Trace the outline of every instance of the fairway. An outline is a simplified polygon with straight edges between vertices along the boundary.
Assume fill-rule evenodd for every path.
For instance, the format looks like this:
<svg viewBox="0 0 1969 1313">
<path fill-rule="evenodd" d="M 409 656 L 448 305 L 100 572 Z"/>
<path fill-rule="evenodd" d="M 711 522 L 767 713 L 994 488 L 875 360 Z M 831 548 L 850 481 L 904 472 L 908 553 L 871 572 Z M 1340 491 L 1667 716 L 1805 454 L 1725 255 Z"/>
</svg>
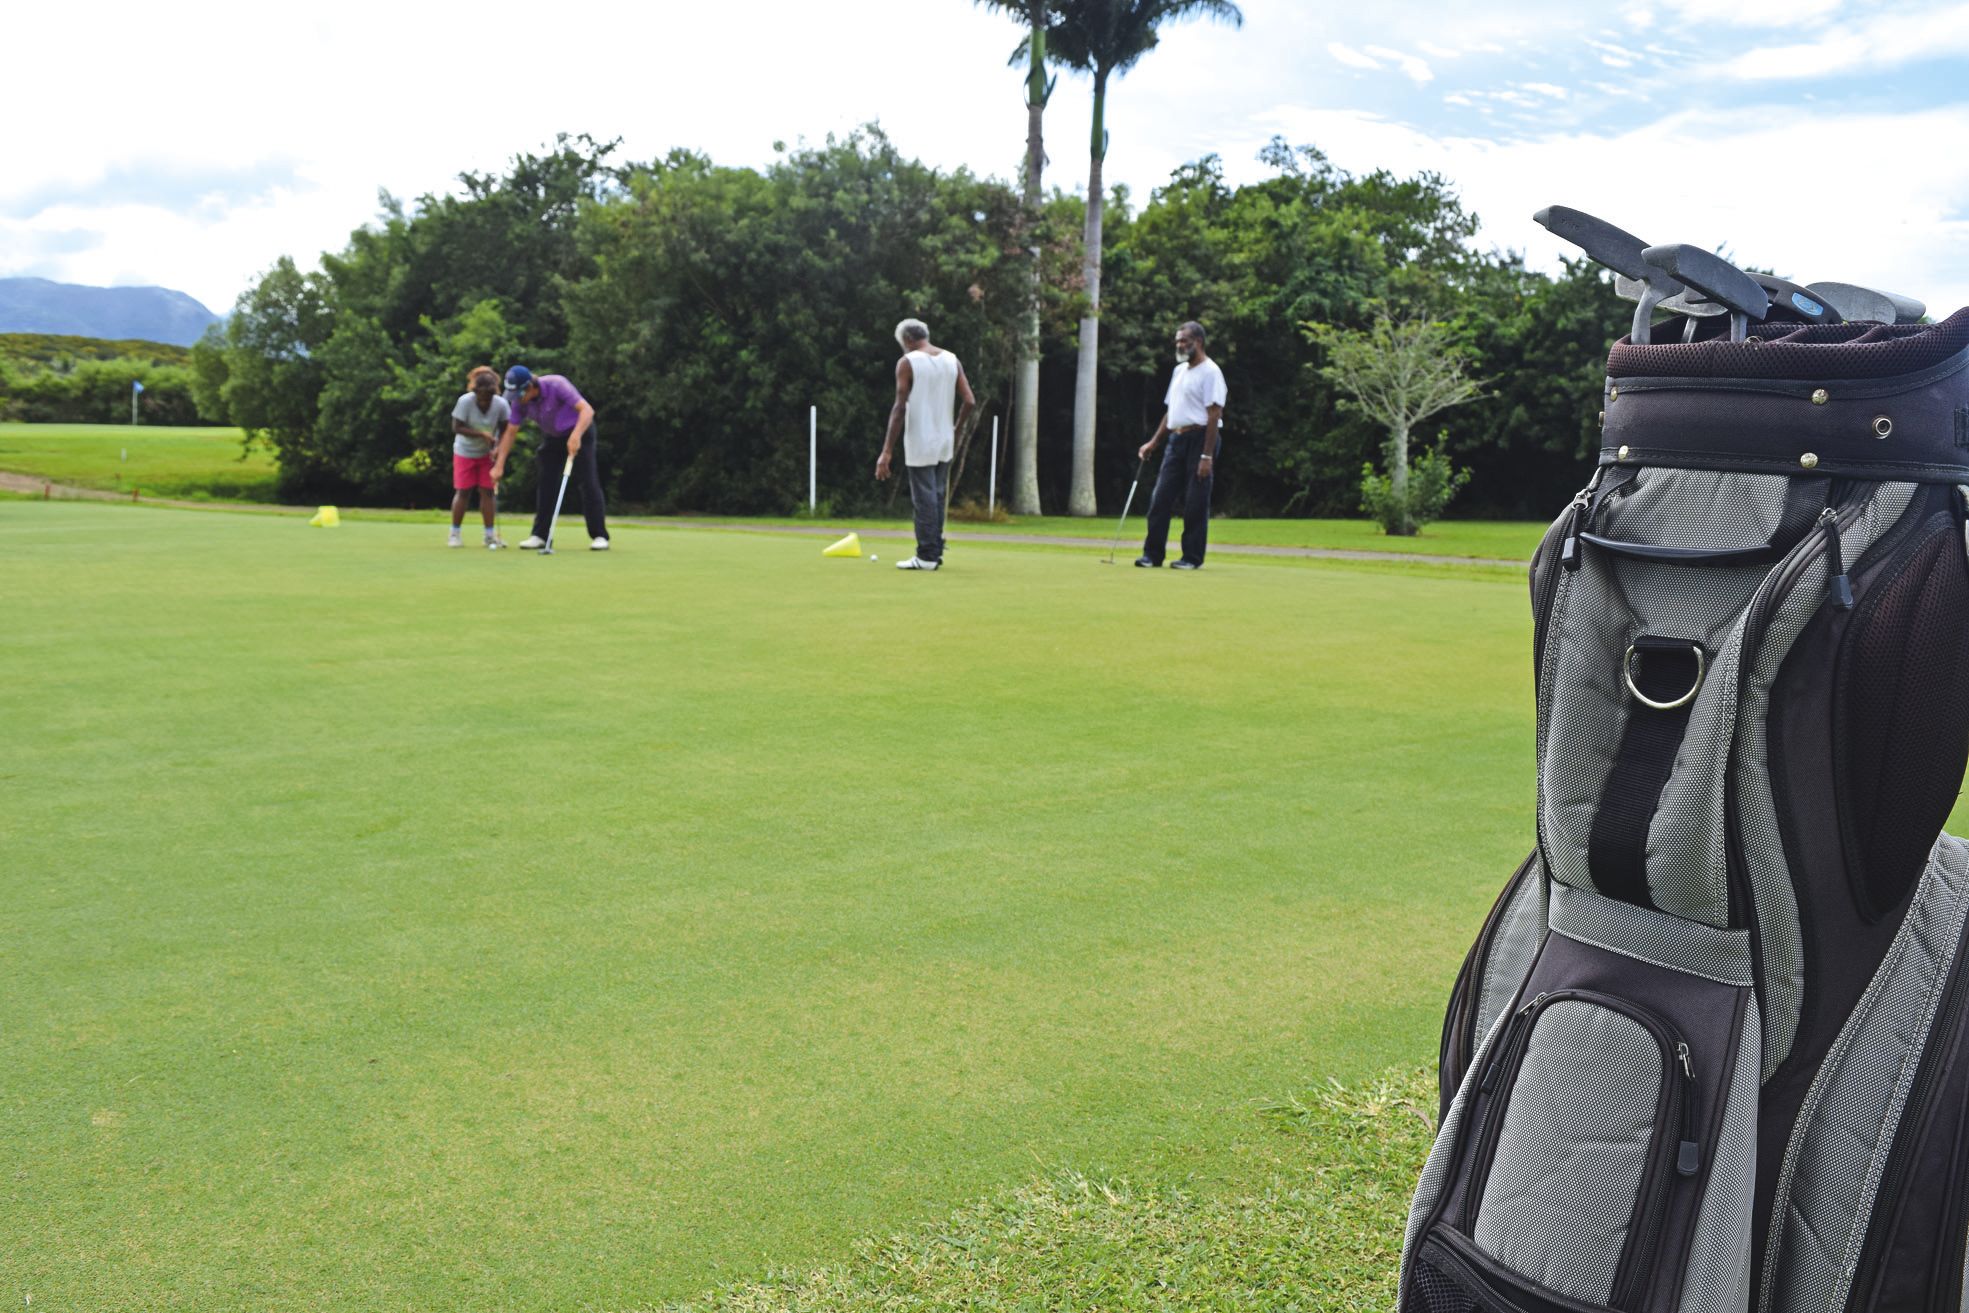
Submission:
<svg viewBox="0 0 1969 1313">
<path fill-rule="evenodd" d="M 0 469 L 77 487 L 172 497 L 202 497 L 272 501 L 277 469 L 270 453 L 262 447 L 243 454 L 243 435 L 238 429 L 101 425 L 0 423 Z"/>
<path fill-rule="evenodd" d="M 919 1224 L 1051 1169 L 1202 1173 L 1256 1101 L 1433 1057 L 1447 985 L 1484 909 L 1531 839 L 1529 628 L 1522 578 L 1218 558 L 1200 575 L 1103 568 L 1091 551 L 958 546 L 943 573 L 913 577 L 782 535 L 625 529 L 611 554 L 447 551 L 433 526 L 367 522 L 319 531 L 288 518 L 0 500 L 0 715 L 8 727 L 0 927 L 8 947 L 0 1294 L 42 1308 L 628 1309 L 767 1270 L 835 1260 L 854 1238 Z"/>
</svg>

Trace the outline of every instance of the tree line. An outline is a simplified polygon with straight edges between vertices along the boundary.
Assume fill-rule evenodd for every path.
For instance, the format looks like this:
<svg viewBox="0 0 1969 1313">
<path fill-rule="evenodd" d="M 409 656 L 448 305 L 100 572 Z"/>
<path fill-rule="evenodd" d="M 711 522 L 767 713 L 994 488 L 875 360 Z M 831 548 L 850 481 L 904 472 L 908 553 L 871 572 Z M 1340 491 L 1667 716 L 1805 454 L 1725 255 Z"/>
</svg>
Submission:
<svg viewBox="0 0 1969 1313">
<path fill-rule="evenodd" d="M 50 423 L 129 423 L 133 383 L 140 383 L 139 421 L 146 424 L 195 425 L 201 422 L 191 387 L 188 348 L 137 340 L 109 340 L 41 333 L 0 333 L 0 421 Z"/>
<path fill-rule="evenodd" d="M 191 392 L 206 419 L 239 425 L 275 451 L 284 498 L 423 505 L 445 496 L 450 406 L 476 363 L 566 373 L 597 406 L 604 479 L 617 502 L 659 510 L 783 514 L 805 503 L 808 406 L 819 407 L 821 495 L 836 514 L 884 510 L 894 494 L 868 477 L 893 390 L 894 322 L 915 315 L 963 359 L 983 404 L 954 497 L 983 501 L 990 423 L 1001 419 L 1000 492 L 1030 477 L 1045 512 L 1066 512 L 1074 476 L 1073 411 L 1087 298 L 1085 200 L 1055 189 L 1031 207 L 1010 183 L 909 160 L 875 127 L 777 152 L 766 168 L 728 167 L 686 150 L 643 163 L 618 162 L 614 144 L 567 137 L 495 174 L 464 173 L 457 193 L 382 200 L 381 213 L 311 271 L 284 257 L 241 296 L 230 320 L 191 349 Z M 1461 513 L 1540 515 L 1575 489 L 1595 440 L 1602 360 L 1628 316 L 1607 281 L 1584 262 L 1549 276 L 1512 253 L 1471 249 L 1477 223 L 1442 176 L 1346 173 L 1313 148 L 1275 141 L 1260 155 L 1267 177 L 1233 187 L 1214 156 L 1183 166 L 1142 204 L 1120 186 L 1105 195 L 1093 476 L 1100 506 L 1115 506 L 1137 469 L 1133 451 L 1159 418 L 1174 325 L 1200 319 L 1231 387 L 1216 506 L 1238 515 L 1356 514 L 1363 462 L 1377 458 L 1387 434 L 1340 402 L 1321 335 L 1397 314 L 1440 324 L 1484 390 L 1417 438 L 1470 472 Z M 1039 343 L 1035 459 L 1019 462 L 1009 430 L 1024 343 Z M 523 494 L 533 476 L 523 460 L 509 474 Z"/>
</svg>

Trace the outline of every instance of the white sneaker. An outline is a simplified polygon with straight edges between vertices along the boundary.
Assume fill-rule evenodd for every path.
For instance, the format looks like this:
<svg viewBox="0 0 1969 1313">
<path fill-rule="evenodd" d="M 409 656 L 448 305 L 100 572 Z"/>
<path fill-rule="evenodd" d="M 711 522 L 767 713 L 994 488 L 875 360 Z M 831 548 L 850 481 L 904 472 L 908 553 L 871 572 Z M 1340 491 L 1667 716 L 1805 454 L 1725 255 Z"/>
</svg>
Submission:
<svg viewBox="0 0 1969 1313">
<path fill-rule="evenodd" d="M 590 545 L 590 549 L 596 551 L 605 551 L 610 549 L 610 542 L 608 538 L 599 536 L 592 539 Z"/>
<path fill-rule="evenodd" d="M 457 529 L 452 529 L 449 534 L 447 546 L 451 548 L 458 548 L 462 546 L 462 539 L 461 532 Z"/>
<path fill-rule="evenodd" d="M 941 561 L 926 561 L 914 556 L 898 563 L 897 568 L 903 570 L 923 570 L 934 571 L 940 568 Z"/>
<path fill-rule="evenodd" d="M 536 534 L 528 537 L 519 544 L 521 550 L 537 550 L 545 546 L 547 542 Z"/>
</svg>

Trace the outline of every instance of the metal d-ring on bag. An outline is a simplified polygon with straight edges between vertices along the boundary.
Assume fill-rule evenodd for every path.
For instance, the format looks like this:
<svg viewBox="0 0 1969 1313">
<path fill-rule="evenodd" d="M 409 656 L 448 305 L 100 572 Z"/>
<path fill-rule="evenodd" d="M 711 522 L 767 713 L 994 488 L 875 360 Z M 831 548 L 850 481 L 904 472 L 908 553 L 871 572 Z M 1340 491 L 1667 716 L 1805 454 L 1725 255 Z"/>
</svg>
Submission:
<svg viewBox="0 0 1969 1313">
<path fill-rule="evenodd" d="M 1498 899 L 1459 974 L 1442 1030 L 1442 1125 L 1412 1202 L 1402 1260 L 1399 1313 L 1823 1313 L 1924 1313 L 1962 1309 L 1969 1210 L 1969 845 L 1941 832 L 1969 762 L 1969 310 L 1928 325 L 1918 304 L 1842 282 L 1803 285 L 1743 274 L 1696 247 L 1650 247 L 1593 217 L 1553 206 L 1539 220 L 1614 270 L 1637 307 L 1634 332 L 1611 347 L 1598 470 L 1547 532 L 1532 564 L 1536 690 L 1536 845 Z"/>
<path fill-rule="evenodd" d="M 1693 702 L 1702 685 L 1706 669 L 1706 656 L 1700 644 L 1682 640 L 1658 639 L 1643 636 L 1627 646 L 1622 663 L 1623 680 L 1629 693 L 1646 706 L 1658 711 L 1675 711 Z M 1659 700 L 1642 689 L 1636 679 L 1636 659 L 1651 651 L 1664 652 L 1690 656 L 1694 668 L 1683 690 L 1665 700 Z"/>
</svg>

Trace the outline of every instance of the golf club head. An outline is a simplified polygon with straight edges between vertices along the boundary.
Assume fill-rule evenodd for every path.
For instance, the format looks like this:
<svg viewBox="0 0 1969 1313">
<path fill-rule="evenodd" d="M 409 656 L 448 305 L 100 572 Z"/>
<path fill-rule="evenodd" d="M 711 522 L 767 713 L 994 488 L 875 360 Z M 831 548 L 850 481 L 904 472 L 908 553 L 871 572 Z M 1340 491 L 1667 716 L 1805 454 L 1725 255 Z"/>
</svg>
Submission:
<svg viewBox="0 0 1969 1313">
<path fill-rule="evenodd" d="M 1840 282 L 1826 281 L 1809 284 L 1808 289 L 1838 307 L 1845 320 L 1887 323 L 1919 323 L 1926 312 L 1925 304 L 1919 300 L 1862 286 Z"/>
<path fill-rule="evenodd" d="M 1596 217 L 1566 206 L 1549 206 L 1536 212 L 1533 220 L 1564 240 L 1576 245 L 1592 259 L 1615 272 L 1617 292 L 1622 277 L 1632 280 L 1636 309 L 1632 318 L 1631 339 L 1643 345 L 1651 341 L 1653 312 L 1661 301 L 1684 291 L 1682 285 L 1641 258 L 1646 246 L 1639 238 Z"/>
<path fill-rule="evenodd" d="M 1741 341 L 1746 337 L 1748 322 L 1764 320 L 1770 307 L 1770 295 L 1755 279 L 1713 253 L 1688 244 L 1673 244 L 1646 248 L 1645 259 L 1706 299 L 1726 307 L 1731 316 L 1731 341 Z"/>
<path fill-rule="evenodd" d="M 1685 288 L 1677 294 L 1663 298 L 1656 308 L 1685 317 L 1702 318 L 1720 317 L 1729 313 L 1725 307 L 1706 300 Z M 1615 281 L 1616 294 L 1626 301 L 1638 303 L 1646 290 L 1643 282 L 1617 274 Z"/>
<path fill-rule="evenodd" d="M 1833 324 L 1844 322 L 1845 315 L 1834 304 L 1813 294 L 1808 288 L 1771 275 L 1753 274 L 1752 279 L 1765 290 L 1770 299 L 1770 307 L 1766 314 L 1767 319 L 1804 322 L 1810 324 Z"/>
<path fill-rule="evenodd" d="M 1663 282 L 1663 272 L 1648 265 L 1641 256 L 1647 244 L 1639 238 L 1601 219 L 1570 207 L 1554 205 L 1541 209 L 1534 214 L 1534 221 L 1558 237 L 1578 247 L 1591 259 L 1636 283 Z"/>
</svg>

